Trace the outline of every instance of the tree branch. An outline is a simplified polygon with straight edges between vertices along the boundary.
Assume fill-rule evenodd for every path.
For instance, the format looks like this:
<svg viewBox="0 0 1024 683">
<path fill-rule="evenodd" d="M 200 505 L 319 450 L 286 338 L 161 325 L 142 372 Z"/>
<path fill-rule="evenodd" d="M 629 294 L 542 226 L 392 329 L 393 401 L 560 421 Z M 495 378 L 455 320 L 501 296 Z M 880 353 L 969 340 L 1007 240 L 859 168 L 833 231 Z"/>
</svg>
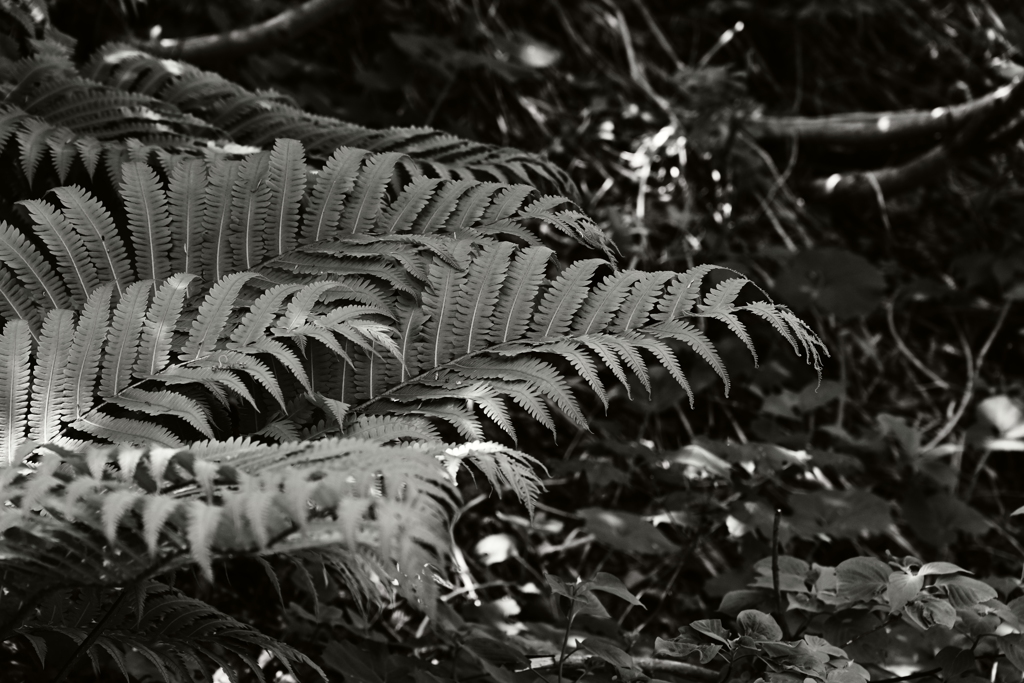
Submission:
<svg viewBox="0 0 1024 683">
<path fill-rule="evenodd" d="M 715 683 L 719 677 L 719 671 L 693 664 L 671 660 L 649 657 L 634 656 L 633 661 L 636 666 L 648 672 L 662 672 L 675 674 L 699 683 Z M 579 651 L 566 658 L 564 662 L 565 666 L 572 668 L 582 668 L 592 660 L 597 660 L 601 658 Z M 558 665 L 558 657 L 532 657 L 529 671 L 535 671 L 553 668 Z"/>
<path fill-rule="evenodd" d="M 144 43 L 142 47 L 159 56 L 170 57 L 199 62 L 232 57 L 264 48 L 268 45 L 310 30 L 333 15 L 351 10 L 356 4 L 355 0 L 310 0 L 259 23 L 218 34 L 181 38 L 170 38 Z"/>
<path fill-rule="evenodd" d="M 808 188 L 809 194 L 821 197 L 859 197 L 872 196 L 880 192 L 884 195 L 901 192 L 918 186 L 944 169 L 951 163 L 995 135 L 1001 135 L 1009 129 L 1019 133 L 1021 129 L 1013 125 L 1024 106 L 1024 79 L 1018 79 L 1012 84 L 1001 89 L 995 93 L 998 97 L 994 104 L 971 118 L 946 142 L 935 147 L 904 164 L 870 171 L 839 173 L 812 181 Z"/>
<path fill-rule="evenodd" d="M 954 130 L 975 116 L 985 117 L 998 107 L 1014 84 L 1005 85 L 986 95 L 962 104 L 934 108 L 930 110 L 912 110 L 880 112 L 854 112 L 822 117 L 782 116 L 767 116 L 757 113 L 745 121 L 744 128 L 750 136 L 758 140 L 772 139 L 797 138 L 802 142 L 813 142 L 829 144 L 859 144 L 903 142 L 931 138 Z"/>
</svg>

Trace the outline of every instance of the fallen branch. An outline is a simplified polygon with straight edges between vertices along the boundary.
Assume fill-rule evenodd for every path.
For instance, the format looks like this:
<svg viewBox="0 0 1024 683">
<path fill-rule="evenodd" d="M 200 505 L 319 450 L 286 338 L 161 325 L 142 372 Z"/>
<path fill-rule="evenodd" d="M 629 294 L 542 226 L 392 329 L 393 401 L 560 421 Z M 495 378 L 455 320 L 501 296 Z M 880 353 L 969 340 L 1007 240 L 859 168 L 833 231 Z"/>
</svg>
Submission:
<svg viewBox="0 0 1024 683">
<path fill-rule="evenodd" d="M 633 661 L 636 666 L 647 672 L 657 672 L 670 673 L 687 678 L 698 683 L 716 683 L 719 678 L 719 672 L 712 669 L 693 664 L 660 658 L 634 656 Z M 598 657 L 584 652 L 577 651 L 568 657 L 564 662 L 564 666 L 575 669 L 582 668 L 602 660 Z M 554 656 L 531 658 L 531 664 L 528 671 L 536 671 L 556 668 L 558 664 L 558 657 Z"/>
<path fill-rule="evenodd" d="M 1010 85 L 1005 86 L 995 93 L 998 97 L 996 102 L 982 114 L 973 116 L 945 143 L 936 146 L 914 159 L 904 164 L 875 170 L 833 174 L 829 177 L 814 180 L 808 185 L 809 194 L 821 197 L 859 197 L 895 194 L 918 186 L 944 169 L 953 161 L 980 145 L 993 135 L 999 135 L 1011 125 L 1024 107 L 1024 79 L 1019 79 Z"/>
<path fill-rule="evenodd" d="M 310 0 L 262 22 L 245 27 L 217 34 L 184 38 L 169 38 L 143 43 L 142 47 L 156 55 L 200 62 L 226 58 L 255 51 L 312 29 L 333 15 L 350 10 L 356 5 L 355 0 Z"/>
<path fill-rule="evenodd" d="M 796 138 L 803 142 L 813 142 L 827 144 L 853 144 L 892 143 L 933 138 L 956 129 L 975 116 L 985 117 L 998 107 L 1012 85 L 1005 85 L 986 95 L 962 104 L 938 107 L 928 110 L 920 110 L 877 112 L 855 112 L 822 117 L 784 116 L 765 116 L 757 112 L 744 122 L 745 131 L 752 137 L 759 140 Z"/>
</svg>

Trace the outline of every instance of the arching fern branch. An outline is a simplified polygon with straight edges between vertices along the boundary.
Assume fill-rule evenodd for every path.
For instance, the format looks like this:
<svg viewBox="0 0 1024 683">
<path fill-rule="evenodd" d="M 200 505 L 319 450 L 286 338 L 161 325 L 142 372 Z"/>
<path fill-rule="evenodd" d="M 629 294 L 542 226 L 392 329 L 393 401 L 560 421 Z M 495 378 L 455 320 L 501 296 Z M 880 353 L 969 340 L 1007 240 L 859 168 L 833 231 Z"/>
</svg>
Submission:
<svg viewBox="0 0 1024 683">
<path fill-rule="evenodd" d="M 356 147 L 374 152 L 398 152 L 416 161 L 410 165 L 414 174 L 449 179 L 466 179 L 526 184 L 571 197 L 576 195 L 575 185 L 563 170 L 541 158 L 513 149 L 495 147 L 470 141 L 429 128 L 397 128 L 374 130 L 328 117 L 310 114 L 286 102 L 284 98 L 267 92 L 253 93 L 213 73 L 204 71 L 184 62 L 152 56 L 130 45 L 108 45 L 95 56 L 83 73 L 89 78 L 126 91 L 143 94 L 166 102 L 225 131 L 237 143 L 269 148 L 277 138 L 295 138 L 306 146 L 311 156 L 326 161 L 335 148 L 342 146 Z"/>
<path fill-rule="evenodd" d="M 228 274 L 257 267 L 266 262 L 287 275 L 318 272 L 317 243 L 335 240 L 322 248 L 337 251 L 338 238 L 372 235 L 380 256 L 388 253 L 389 236 L 451 234 L 507 239 L 526 244 L 540 244 L 534 228 L 542 224 L 552 225 L 569 239 L 606 252 L 610 244 L 593 223 L 562 198 L 540 196 L 529 187 L 467 181 L 414 180 L 393 197 L 388 190 L 398 179 L 400 154 L 374 154 L 347 148 L 337 150 L 310 186 L 301 143 L 280 139 L 270 152 L 253 154 L 240 161 L 213 156 L 209 159 L 169 159 L 166 179 L 143 160 L 124 160 L 117 167 L 126 225 L 118 225 L 110 211 L 82 186 L 57 187 L 53 191 L 54 202 L 34 199 L 22 201 L 32 223 L 30 231 L 0 221 L 0 263 L 9 275 L 0 279 L 0 316 L 38 321 L 46 309 L 83 305 L 88 292 L 110 281 L 121 294 L 137 279 L 163 280 L 173 272 L 189 272 L 212 282 Z M 424 274 L 429 262 L 405 261 L 404 269 Z M 364 246 L 362 259 L 373 256 Z"/>
<path fill-rule="evenodd" d="M 702 282 L 715 266 L 699 266 L 685 273 L 617 271 L 598 259 L 575 262 L 552 280 L 548 275 L 552 253 L 546 248 L 480 241 L 472 244 L 467 267 L 433 259 L 419 304 L 398 305 L 397 342 L 402 358 L 356 356 L 354 372 L 343 374 L 339 399 L 352 406 L 349 416 L 422 414 L 451 424 L 470 437 L 481 432 L 476 408 L 515 438 L 507 399 L 553 430 L 549 403 L 582 428 L 587 423 L 569 386 L 569 368 L 606 404 L 605 371 L 628 388 L 630 374 L 650 391 L 648 366 L 652 360 L 662 365 L 693 399 L 692 391 L 677 359 L 677 351 L 687 349 L 708 363 L 730 389 L 729 375 L 711 339 L 702 331 L 701 320 L 717 319 L 745 343 L 756 360 L 756 352 L 743 318 L 753 316 L 765 320 L 818 370 L 826 348 L 808 327 L 788 309 L 763 300 L 741 305 L 735 301 L 748 280 L 742 277 L 730 278 L 702 293 Z"/>
</svg>

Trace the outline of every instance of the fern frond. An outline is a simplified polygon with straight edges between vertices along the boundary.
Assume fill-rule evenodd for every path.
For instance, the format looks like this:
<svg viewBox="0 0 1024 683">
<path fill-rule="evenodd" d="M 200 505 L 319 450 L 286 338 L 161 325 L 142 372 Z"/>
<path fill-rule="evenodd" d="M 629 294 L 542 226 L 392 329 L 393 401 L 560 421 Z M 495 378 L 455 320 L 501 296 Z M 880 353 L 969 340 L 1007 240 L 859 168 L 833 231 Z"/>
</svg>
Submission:
<svg viewBox="0 0 1024 683">
<path fill-rule="evenodd" d="M 224 329 L 239 293 L 246 282 L 258 276 L 247 272 L 229 275 L 218 282 L 208 293 L 199 308 L 189 336 L 182 350 L 182 357 L 186 360 L 194 360 L 209 353 L 214 348 Z"/>
<path fill-rule="evenodd" d="M 100 282 L 114 282 L 119 293 L 125 291 L 130 283 L 135 279 L 123 242 L 117 232 L 110 214 L 91 194 L 77 186 L 55 188 L 55 193 L 62 204 L 64 217 L 80 236 L 86 247 L 90 259 L 98 274 Z"/>
<path fill-rule="evenodd" d="M 109 318 L 109 304 L 113 285 L 107 284 L 96 289 L 89 297 L 77 324 L 70 348 L 67 364 L 64 369 L 65 378 L 64 383 L 65 399 L 68 403 L 69 411 L 69 419 L 77 420 L 91 409 L 95 400 L 95 387 L 99 372 L 100 361 Z"/>
<path fill-rule="evenodd" d="M 74 313 L 64 310 L 51 310 L 43 323 L 33 376 L 30 398 L 29 438 L 39 444 L 51 443 L 59 434 L 61 421 L 70 416 L 72 410 L 68 393 L 64 388 L 65 379 L 64 366 L 68 359 L 65 350 L 72 346 L 75 328 Z"/>
<path fill-rule="evenodd" d="M 168 211 L 165 192 L 161 181 L 149 166 L 140 162 L 130 162 L 121 165 L 122 179 L 121 190 L 135 253 L 135 263 L 139 278 L 145 280 L 162 280 L 170 275 L 170 256 L 172 240 L 171 219 Z"/>
<path fill-rule="evenodd" d="M 156 289 L 142 328 L 138 355 L 134 367 L 134 372 L 142 376 L 152 376 L 167 365 L 170 354 L 172 336 L 183 307 L 189 284 L 196 276 L 187 274 L 178 274 L 169 278 Z"/>
<path fill-rule="evenodd" d="M 268 173 L 268 183 L 270 191 L 270 204 L 267 210 L 266 226 L 269 232 L 267 239 L 268 250 L 271 256 L 277 256 L 293 249 L 297 243 L 299 220 L 299 208 L 306 189 L 306 169 L 304 149 L 301 143 L 295 140 L 278 139 L 270 153 Z"/>
<path fill-rule="evenodd" d="M 28 321 L 33 330 L 37 329 L 39 318 L 39 310 L 31 295 L 17 280 L 16 276 L 4 266 L 0 271 L 0 314 L 7 319 L 22 319 Z"/>
<path fill-rule="evenodd" d="M 234 270 L 249 270 L 263 261 L 267 253 L 265 238 L 267 215 L 271 200 L 271 192 L 266 182 L 266 177 L 269 166 L 269 153 L 261 152 L 245 158 L 239 166 L 238 180 L 232 188 L 231 219 L 233 229 L 230 243 L 235 256 L 233 266 Z"/>
<path fill-rule="evenodd" d="M 32 349 L 32 338 L 29 325 L 25 320 L 12 320 L 7 322 L 0 337 L 0 461 L 8 467 L 15 462 L 19 446 L 25 441 L 28 424 L 29 404 L 30 367 L 29 359 Z"/>
<path fill-rule="evenodd" d="M 116 305 L 107 338 L 103 363 L 103 370 L 100 380 L 100 394 L 105 397 L 117 396 L 131 381 L 131 372 L 138 359 L 140 338 L 149 306 L 149 296 L 154 283 L 148 280 L 135 283 L 128 287 L 124 295 Z"/>
<path fill-rule="evenodd" d="M 81 235 L 73 229 L 63 215 L 47 202 L 36 200 L 25 200 L 19 203 L 28 210 L 34 230 L 46 246 L 51 256 L 56 259 L 58 266 L 63 274 L 64 281 L 71 291 L 72 302 L 77 307 L 83 305 L 89 293 L 101 284 L 96 269 L 91 260 Z"/>
<path fill-rule="evenodd" d="M 348 193 L 352 191 L 355 185 L 354 179 L 356 172 L 367 155 L 367 151 L 341 147 L 330 157 L 318 175 L 309 203 L 304 213 L 303 228 L 303 243 L 310 243 L 328 239 L 335 236 L 344 201 Z"/>
<path fill-rule="evenodd" d="M 209 174 L 209 182 L 206 188 L 202 226 L 204 241 L 202 275 L 214 281 L 220 280 L 223 276 L 231 272 L 234 259 L 230 243 L 232 211 L 232 193 L 238 178 L 240 163 L 218 159 L 211 163 Z"/>
<path fill-rule="evenodd" d="M 0 220 L 0 260 L 15 272 L 23 284 L 31 291 L 40 292 L 36 299 L 47 308 L 67 308 L 71 303 L 63 282 L 54 273 L 44 258 L 20 231 Z"/>
<path fill-rule="evenodd" d="M 197 159 L 187 159 L 172 166 L 167 193 L 167 203 L 170 209 L 172 224 L 172 230 L 176 238 L 171 246 L 171 270 L 199 275 L 203 273 L 203 250 L 206 245 L 203 229 L 203 218 L 206 210 L 208 177 L 204 162 Z"/>
<path fill-rule="evenodd" d="M 575 262 L 554 281 L 543 295 L 531 326 L 532 336 L 543 339 L 564 336 L 569 330 L 573 317 L 589 293 L 590 281 L 596 270 L 605 263 L 596 259 Z"/>
</svg>

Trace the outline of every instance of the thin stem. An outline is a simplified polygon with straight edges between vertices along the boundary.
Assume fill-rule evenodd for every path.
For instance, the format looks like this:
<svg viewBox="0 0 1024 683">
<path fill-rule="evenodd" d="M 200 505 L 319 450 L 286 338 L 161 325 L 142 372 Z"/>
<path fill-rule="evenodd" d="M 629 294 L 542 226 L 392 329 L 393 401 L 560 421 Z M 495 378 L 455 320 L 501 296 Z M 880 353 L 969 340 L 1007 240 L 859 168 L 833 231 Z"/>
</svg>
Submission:
<svg viewBox="0 0 1024 683">
<path fill-rule="evenodd" d="M 132 587 L 124 587 L 119 596 L 91 631 L 87 637 L 82 641 L 51 683 L 62 683 L 81 657 L 97 642 L 103 631 L 114 615 L 118 613 L 132 591 Z"/>
<path fill-rule="evenodd" d="M 571 601 L 569 616 L 561 644 L 558 666 L 558 683 L 562 683 L 564 666 L 565 662 L 568 657 L 566 651 L 571 628 L 577 614 L 576 605 L 576 600 Z"/>
<path fill-rule="evenodd" d="M 922 452 L 930 451 L 938 445 L 950 434 L 964 414 L 973 395 L 975 385 L 978 379 L 986 357 L 996 337 L 1001 330 L 1008 315 L 1012 302 L 1008 300 L 1001 309 L 996 322 L 977 355 L 972 360 L 970 348 L 961 332 L 961 339 L 968 365 L 968 377 L 961 401 L 956 411 L 939 432 L 923 447 Z"/>
<path fill-rule="evenodd" d="M 780 585 L 779 556 L 779 538 L 781 519 L 781 510 L 777 508 L 774 515 L 772 541 L 772 574 L 773 588 L 775 596 L 776 610 L 780 616 L 782 613 L 782 597 Z"/>
</svg>

